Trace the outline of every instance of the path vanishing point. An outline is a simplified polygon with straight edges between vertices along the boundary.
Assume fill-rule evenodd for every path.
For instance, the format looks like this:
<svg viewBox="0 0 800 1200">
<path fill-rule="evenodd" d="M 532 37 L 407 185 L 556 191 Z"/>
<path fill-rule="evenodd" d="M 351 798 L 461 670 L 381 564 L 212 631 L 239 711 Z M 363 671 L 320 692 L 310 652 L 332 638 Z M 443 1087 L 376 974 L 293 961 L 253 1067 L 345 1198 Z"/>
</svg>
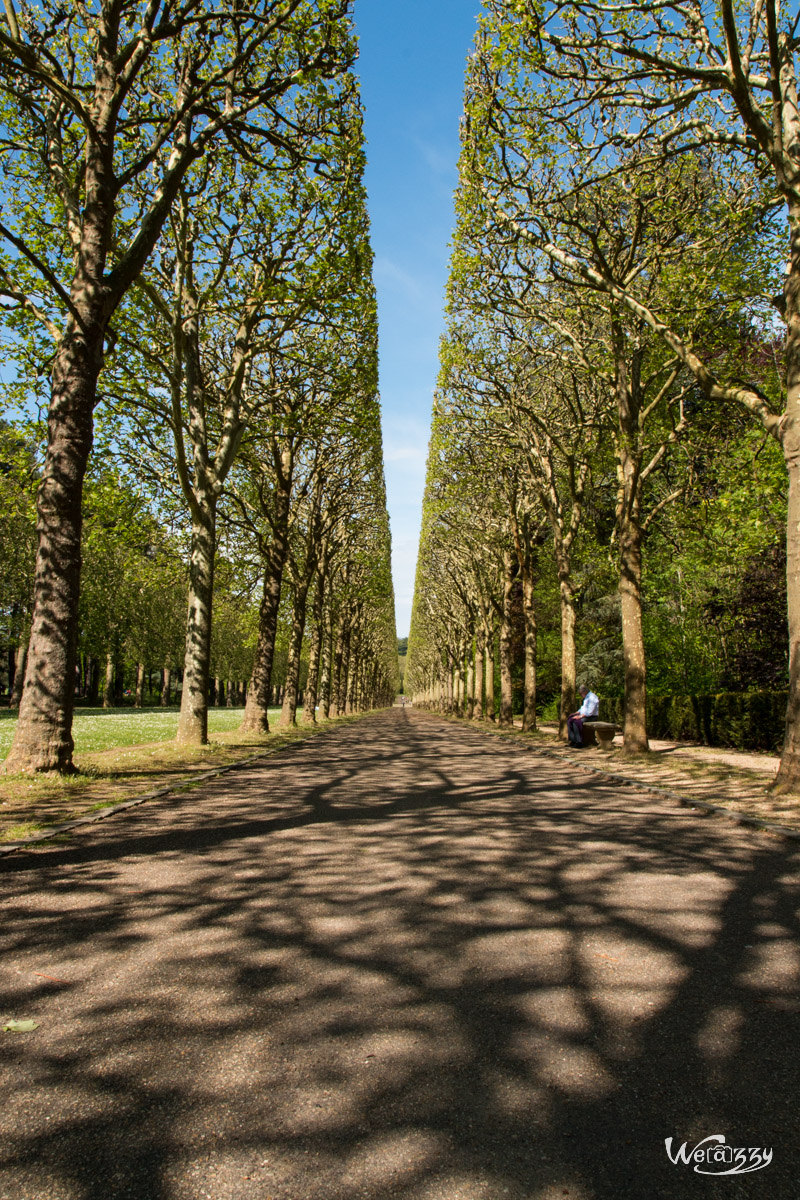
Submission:
<svg viewBox="0 0 800 1200">
<path fill-rule="evenodd" d="M 2 1035 L 0 1198 L 9 1200 L 640 1200 L 712 1197 L 800 1198 L 798 1047 L 798 896 L 800 853 L 791 843 L 695 813 L 584 773 L 527 745 L 414 711 L 396 709 L 325 731 L 254 766 L 116 816 L 73 837 L 0 861 L 2 1015 L 37 1019 L 35 1033 Z M 745 1175 L 708 1177 L 666 1153 L 718 1133 L 730 1147 L 772 1148 L 771 1165 Z"/>
</svg>

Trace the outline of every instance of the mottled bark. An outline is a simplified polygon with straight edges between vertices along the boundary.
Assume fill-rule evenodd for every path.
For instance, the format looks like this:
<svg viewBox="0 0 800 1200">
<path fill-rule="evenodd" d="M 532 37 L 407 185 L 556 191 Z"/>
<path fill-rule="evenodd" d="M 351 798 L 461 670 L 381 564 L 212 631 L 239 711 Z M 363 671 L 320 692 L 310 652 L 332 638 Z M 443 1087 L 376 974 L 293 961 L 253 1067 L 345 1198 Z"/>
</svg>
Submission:
<svg viewBox="0 0 800 1200">
<path fill-rule="evenodd" d="M 783 750 L 775 786 L 778 791 L 800 791 L 800 204 L 789 209 L 790 237 L 789 271 L 784 284 L 784 317 L 787 327 L 786 362 L 786 404 L 782 427 L 781 440 L 788 476 L 787 550 L 787 582 L 789 657 L 789 690 Z"/>
<path fill-rule="evenodd" d="M 522 572 L 523 591 L 524 633 L 525 646 L 524 653 L 524 690 L 523 731 L 536 730 L 537 659 L 537 627 L 534 591 L 534 577 L 531 565 L 526 562 Z"/>
<path fill-rule="evenodd" d="M 287 664 L 287 676 L 281 714 L 279 721 L 280 726 L 292 726 L 296 724 L 296 713 L 298 701 L 298 687 L 303 637 L 305 628 L 306 606 L 309 581 L 305 580 L 296 588 L 292 616 Z"/>
<path fill-rule="evenodd" d="M 343 660 L 344 636 L 344 625 L 340 619 L 336 625 L 332 640 L 331 683 L 331 689 L 329 709 L 329 715 L 335 718 L 338 714 L 338 703 L 339 675 Z"/>
<path fill-rule="evenodd" d="M 473 717 L 477 720 L 482 720 L 484 716 L 484 705 L 483 688 L 484 670 L 485 638 L 483 633 L 479 631 L 476 638 L 474 669 L 474 704 Z"/>
<path fill-rule="evenodd" d="M 642 565 L 641 530 L 636 522 L 627 523 L 620 531 L 620 573 L 619 592 L 621 604 L 625 690 L 624 747 L 627 752 L 642 752 L 648 749 L 646 726 L 646 668 L 643 632 L 641 591 Z"/>
<path fill-rule="evenodd" d="M 500 655 L 500 680 L 501 692 L 499 722 L 500 726 L 513 726 L 512 651 L 512 593 L 517 570 L 516 557 L 509 551 L 505 551 L 504 559 L 502 615 L 499 639 Z"/>
<path fill-rule="evenodd" d="M 112 651 L 108 651 L 106 657 L 105 678 L 105 682 L 102 706 L 106 709 L 114 707 L 114 664 Z"/>
<path fill-rule="evenodd" d="M 96 658 L 92 656 L 90 666 L 90 675 L 88 700 L 93 707 L 97 707 L 99 703 L 100 673 L 100 661 Z"/>
<path fill-rule="evenodd" d="M 333 633 L 330 610 L 326 609 L 324 619 L 324 623 L 322 647 L 322 666 L 320 682 L 319 708 L 321 717 L 326 720 L 330 717 L 331 695 L 331 678 L 333 655 Z"/>
<path fill-rule="evenodd" d="M 216 502 L 212 496 L 197 497 L 193 512 L 189 568 L 189 588 L 181 702 L 176 741 L 181 744 L 200 745 L 208 743 L 208 700 L 211 642 L 216 510 Z"/>
<path fill-rule="evenodd" d="M 289 519 L 291 499 L 292 471 L 291 455 L 285 452 L 277 476 L 272 520 L 273 538 L 266 555 L 263 591 L 259 617 L 259 632 L 252 677 L 248 692 L 242 731 L 268 733 L 269 729 L 268 713 L 282 582 L 289 549 Z"/>
<path fill-rule="evenodd" d="M 576 710 L 576 659 L 574 594 L 570 572 L 565 569 L 559 569 L 559 580 L 561 625 L 561 690 L 559 720 L 559 737 L 565 741 L 568 735 L 567 720 L 570 713 Z"/>
<path fill-rule="evenodd" d="M 318 698 L 323 630 L 320 626 L 315 626 L 310 640 L 309 653 L 308 674 L 304 698 L 302 719 L 305 724 L 316 724 L 316 710 Z"/>
<path fill-rule="evenodd" d="M 358 677 L 360 653 L 360 641 L 361 633 L 359 616 L 357 611 L 351 620 L 347 638 L 345 659 L 346 669 L 346 678 L 344 711 L 348 714 L 356 710 L 356 686 Z"/>
<path fill-rule="evenodd" d="M 140 662 L 137 666 L 134 707 L 140 709 L 142 708 L 145 673 L 145 664 Z"/>
<path fill-rule="evenodd" d="M 456 715 L 462 716 L 463 712 L 463 685 L 462 664 L 459 658 L 456 658 L 454 663 L 453 678 L 454 711 Z"/>
<path fill-rule="evenodd" d="M 7 772 L 72 771 L 73 741 L 71 731 L 73 714 L 80 585 L 83 481 L 93 438 L 93 418 L 106 318 L 98 293 L 105 260 L 109 225 L 101 221 L 96 229 L 87 231 L 87 261 L 77 274 L 71 295 L 85 316 L 85 333 L 72 322 L 56 353 L 52 374 L 47 447 L 37 498 L 37 546 L 31 631 L 24 687 L 14 739 L 3 769 Z"/>
<path fill-rule="evenodd" d="M 467 647 L 467 673 L 466 696 L 466 715 L 469 719 L 473 719 L 475 711 L 475 679 L 474 656 L 474 643 L 471 638 Z"/>
<path fill-rule="evenodd" d="M 494 631 L 491 626 L 487 630 L 485 636 L 485 648 L 484 655 L 485 669 L 484 673 L 485 679 L 485 718 L 491 722 L 495 722 L 495 638 Z"/>
<path fill-rule="evenodd" d="M 19 643 L 17 649 L 10 699 L 10 708 L 14 709 L 19 708 L 23 692 L 30 636 L 30 629 L 28 625 Z"/>
<path fill-rule="evenodd" d="M 342 617 L 336 643 L 335 664 L 335 685 L 332 703 L 332 715 L 336 716 L 343 715 L 345 711 L 347 688 L 347 669 L 349 653 L 349 636 L 350 632 L 348 619 Z"/>
<path fill-rule="evenodd" d="M 639 445 L 639 414 L 640 404 L 638 370 L 635 360 L 632 371 L 627 360 L 625 335 L 619 322 L 613 321 L 612 329 L 615 357 L 615 387 L 618 413 L 617 464 L 618 485 L 617 522 L 620 567 L 619 592 L 621 608 L 625 695 L 624 748 L 627 753 L 645 752 L 649 749 L 646 728 L 646 668 L 642 616 L 642 595 L 641 451 Z"/>
<path fill-rule="evenodd" d="M 320 684 L 320 674 L 323 638 L 325 633 L 324 622 L 325 582 L 326 572 L 324 565 L 318 569 L 312 611 L 313 631 L 310 638 L 308 673 L 304 699 L 303 718 L 304 723 L 311 724 L 316 723 L 316 709 Z"/>
<path fill-rule="evenodd" d="M 345 703 L 345 712 L 349 714 L 358 711 L 358 690 L 359 668 L 357 649 L 357 642 L 354 646 L 355 639 L 351 636 L 349 648 L 347 688 Z"/>
<path fill-rule="evenodd" d="M 268 715 L 271 679 L 277 631 L 283 568 L 281 563 L 280 571 L 272 570 L 265 576 L 259 616 L 259 630 L 253 674 L 242 726 L 242 731 L 264 733 L 270 732 Z"/>
</svg>

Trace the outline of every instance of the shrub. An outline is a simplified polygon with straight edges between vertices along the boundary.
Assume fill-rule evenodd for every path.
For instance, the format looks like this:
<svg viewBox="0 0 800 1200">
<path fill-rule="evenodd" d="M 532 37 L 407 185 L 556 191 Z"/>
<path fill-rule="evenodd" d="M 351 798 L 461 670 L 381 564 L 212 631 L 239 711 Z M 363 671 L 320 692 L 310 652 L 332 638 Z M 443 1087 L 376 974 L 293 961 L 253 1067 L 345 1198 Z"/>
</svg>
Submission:
<svg viewBox="0 0 800 1200">
<path fill-rule="evenodd" d="M 720 693 L 715 695 L 669 696 L 648 696 L 648 735 L 653 738 L 696 741 L 707 745 L 773 751 L 780 750 L 783 739 L 785 715 L 788 696 L 786 691 L 741 693 Z M 600 719 L 622 724 L 624 715 L 624 700 L 620 697 L 602 697 L 600 707 Z"/>
</svg>

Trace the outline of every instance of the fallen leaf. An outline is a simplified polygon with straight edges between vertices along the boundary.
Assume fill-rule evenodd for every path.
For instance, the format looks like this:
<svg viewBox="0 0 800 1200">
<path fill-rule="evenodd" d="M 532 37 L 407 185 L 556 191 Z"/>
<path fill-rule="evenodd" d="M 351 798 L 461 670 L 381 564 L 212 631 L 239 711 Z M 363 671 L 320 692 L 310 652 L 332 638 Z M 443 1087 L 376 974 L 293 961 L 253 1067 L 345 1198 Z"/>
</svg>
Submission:
<svg viewBox="0 0 800 1200">
<path fill-rule="evenodd" d="M 4 1032 L 31 1032 L 39 1027 L 39 1023 L 32 1019 L 9 1019 L 3 1026 Z"/>
</svg>

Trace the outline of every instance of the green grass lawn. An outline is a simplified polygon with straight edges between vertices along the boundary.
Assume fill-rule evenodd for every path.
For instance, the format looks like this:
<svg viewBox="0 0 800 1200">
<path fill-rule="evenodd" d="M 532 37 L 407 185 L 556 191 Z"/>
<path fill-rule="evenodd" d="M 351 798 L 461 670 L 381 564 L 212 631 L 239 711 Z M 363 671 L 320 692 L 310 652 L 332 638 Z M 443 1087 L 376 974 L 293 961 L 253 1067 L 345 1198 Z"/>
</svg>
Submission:
<svg viewBox="0 0 800 1200">
<path fill-rule="evenodd" d="M 177 732 L 178 708 L 137 710 L 128 708 L 108 709 L 78 708 L 75 713 L 73 731 L 76 753 L 86 753 L 155 742 L 165 742 L 174 738 Z M 209 713 L 209 734 L 222 733 L 237 729 L 243 718 L 244 709 L 210 708 Z M 6 757 L 12 741 L 17 718 L 15 713 L 0 709 L 0 761 Z M 270 721 L 277 720 L 280 709 L 269 709 Z"/>
</svg>

